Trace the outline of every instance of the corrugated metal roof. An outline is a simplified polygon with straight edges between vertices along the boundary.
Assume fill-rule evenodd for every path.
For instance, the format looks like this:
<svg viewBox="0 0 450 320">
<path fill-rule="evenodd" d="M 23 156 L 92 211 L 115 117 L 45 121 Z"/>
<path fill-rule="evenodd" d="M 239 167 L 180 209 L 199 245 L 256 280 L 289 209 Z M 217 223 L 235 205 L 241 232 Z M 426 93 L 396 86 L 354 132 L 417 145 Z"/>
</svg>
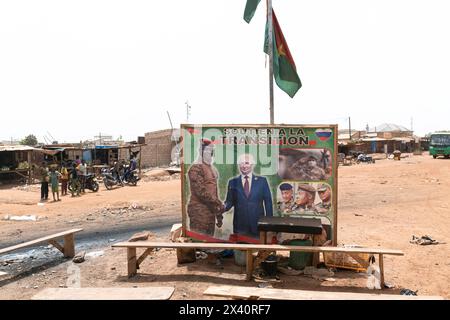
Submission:
<svg viewBox="0 0 450 320">
<path fill-rule="evenodd" d="M 29 146 L 21 145 L 0 145 L 0 152 L 5 151 L 24 151 L 35 150 L 35 148 Z"/>
<path fill-rule="evenodd" d="M 393 132 L 397 131 L 406 132 L 410 132 L 411 130 L 403 126 L 390 123 L 384 123 L 369 129 L 369 132 Z"/>
</svg>

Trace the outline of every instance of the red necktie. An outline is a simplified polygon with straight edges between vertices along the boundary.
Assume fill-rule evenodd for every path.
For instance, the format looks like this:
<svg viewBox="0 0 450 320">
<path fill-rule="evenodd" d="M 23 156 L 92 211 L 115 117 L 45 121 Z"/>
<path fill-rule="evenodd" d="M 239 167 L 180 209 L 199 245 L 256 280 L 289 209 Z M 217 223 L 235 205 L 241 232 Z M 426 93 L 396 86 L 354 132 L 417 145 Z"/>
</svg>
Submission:
<svg viewBox="0 0 450 320">
<path fill-rule="evenodd" d="M 244 177 L 245 179 L 244 188 L 244 192 L 247 198 L 249 197 L 249 195 L 250 191 L 248 178 L 250 177 L 246 176 Z"/>
</svg>

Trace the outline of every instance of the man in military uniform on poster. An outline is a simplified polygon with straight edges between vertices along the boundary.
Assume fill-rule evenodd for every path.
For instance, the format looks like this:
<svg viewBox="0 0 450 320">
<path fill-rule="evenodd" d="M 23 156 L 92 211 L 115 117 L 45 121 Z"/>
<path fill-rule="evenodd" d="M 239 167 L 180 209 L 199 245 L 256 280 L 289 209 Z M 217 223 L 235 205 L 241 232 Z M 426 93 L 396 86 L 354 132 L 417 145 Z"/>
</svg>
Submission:
<svg viewBox="0 0 450 320">
<path fill-rule="evenodd" d="M 222 225 L 222 219 L 223 205 L 218 196 L 218 173 L 215 167 L 213 166 L 214 146 L 210 140 L 202 139 L 198 158 L 193 165 L 189 168 L 188 173 L 191 194 L 187 209 L 190 222 L 189 230 L 205 234 L 213 237 L 217 218 L 217 225 L 220 229 Z"/>
<path fill-rule="evenodd" d="M 294 207 L 295 207 L 293 186 L 289 183 L 284 183 L 279 186 L 280 192 L 281 190 L 282 201 L 277 202 L 277 207 L 279 212 L 283 214 L 288 214 L 292 213 Z"/>
<path fill-rule="evenodd" d="M 295 201 L 296 205 L 294 206 L 293 210 L 303 213 L 304 212 L 306 213 L 311 212 L 311 213 L 315 212 L 315 204 L 314 206 L 316 190 L 312 185 L 308 184 L 299 184 L 298 187 L 298 191 L 297 196 Z"/>
<path fill-rule="evenodd" d="M 316 205 L 316 209 L 317 213 L 322 214 L 328 213 L 331 208 L 331 188 L 326 184 L 322 184 L 318 186 L 317 191 L 320 199 L 322 199 L 320 203 Z"/>
<path fill-rule="evenodd" d="M 309 181 L 317 181 L 326 179 L 326 173 L 324 169 L 319 166 L 316 157 L 312 156 L 307 157 L 303 157 L 295 162 L 290 169 L 293 173 L 296 179 L 300 180 Z"/>
</svg>

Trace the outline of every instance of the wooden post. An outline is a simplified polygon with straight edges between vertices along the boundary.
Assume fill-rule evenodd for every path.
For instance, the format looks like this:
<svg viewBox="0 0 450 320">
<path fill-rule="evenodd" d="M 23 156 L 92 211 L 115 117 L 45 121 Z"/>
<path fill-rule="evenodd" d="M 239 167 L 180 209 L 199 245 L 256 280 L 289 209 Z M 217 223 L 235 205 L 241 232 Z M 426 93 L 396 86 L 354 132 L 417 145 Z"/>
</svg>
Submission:
<svg viewBox="0 0 450 320">
<path fill-rule="evenodd" d="M 132 277 L 132 276 L 136 275 L 137 271 L 137 265 L 136 252 L 136 248 L 129 248 L 131 247 L 127 248 L 128 267 L 128 277 Z"/>
<path fill-rule="evenodd" d="M 380 286 L 382 290 L 384 287 L 384 267 L 383 254 L 379 254 L 379 259 L 380 275 Z"/>
<path fill-rule="evenodd" d="M 246 280 L 250 281 L 252 280 L 253 266 L 253 251 L 249 249 L 247 249 L 246 254 Z"/>
<path fill-rule="evenodd" d="M 141 159 L 142 153 L 142 146 L 140 146 L 139 149 L 139 165 L 138 163 L 139 167 L 139 177 L 141 177 L 141 161 L 142 157 Z"/>
<path fill-rule="evenodd" d="M 156 155 L 156 165 L 154 166 L 158 167 L 158 144 L 154 145 L 156 146 L 156 153 L 155 151 Z"/>
<path fill-rule="evenodd" d="M 69 234 L 65 236 L 64 237 L 64 257 L 68 257 L 71 258 L 75 256 L 75 255 L 74 234 Z"/>
<path fill-rule="evenodd" d="M 32 182 L 32 169 L 31 152 L 33 151 L 28 151 L 27 155 L 28 167 L 28 184 L 31 184 Z"/>
<path fill-rule="evenodd" d="M 268 43 L 269 49 L 268 47 L 269 57 L 269 79 L 270 101 L 270 124 L 274 124 L 274 103 L 273 80 L 273 40 L 274 42 L 273 35 L 273 31 L 272 8 L 272 0 L 268 0 L 267 2 L 268 18 Z"/>
<path fill-rule="evenodd" d="M 267 244 L 267 232 L 265 231 L 260 231 L 260 243 L 263 244 Z"/>
<path fill-rule="evenodd" d="M 320 262 L 320 252 L 314 252 L 313 254 L 312 265 L 315 267 L 317 267 Z M 318 239 L 320 235 L 313 234 L 313 245 L 316 245 L 318 243 L 319 239 Z"/>
</svg>

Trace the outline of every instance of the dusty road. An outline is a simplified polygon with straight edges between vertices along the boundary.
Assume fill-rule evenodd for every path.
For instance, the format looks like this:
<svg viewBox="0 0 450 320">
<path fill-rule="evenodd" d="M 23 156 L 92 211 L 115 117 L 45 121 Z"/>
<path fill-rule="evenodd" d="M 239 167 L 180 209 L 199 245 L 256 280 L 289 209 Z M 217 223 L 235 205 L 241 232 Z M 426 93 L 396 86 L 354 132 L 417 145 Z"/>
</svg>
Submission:
<svg viewBox="0 0 450 320">
<path fill-rule="evenodd" d="M 406 158 L 400 161 L 382 160 L 370 165 L 364 164 L 339 168 L 338 243 L 343 244 L 358 244 L 366 246 L 399 249 L 406 253 L 403 257 L 385 256 L 385 280 L 394 285 L 394 289 L 384 289 L 383 293 L 398 294 L 401 288 L 417 289 L 419 295 L 439 295 L 450 299 L 450 252 L 449 248 L 450 224 L 450 160 L 435 159 L 425 155 Z M 145 229 L 158 221 L 162 227 L 180 219 L 180 180 L 144 182 L 135 188 L 128 187 L 111 191 L 100 190 L 98 194 L 88 193 L 80 198 L 65 197 L 62 202 L 37 206 L 38 190 L 27 191 L 0 189 L 0 218 L 6 215 L 33 214 L 47 218 L 34 222 L 0 221 L 0 247 L 70 227 L 81 226 L 89 233 L 130 228 Z M 256 282 L 245 282 L 242 267 L 235 266 L 232 259 L 225 259 L 223 265 L 218 266 L 212 261 L 203 260 L 193 264 L 177 265 L 175 251 L 167 249 L 158 251 L 141 265 L 140 274 L 132 279 L 126 278 L 126 255 L 123 249 L 112 249 L 105 243 L 103 257 L 87 259 L 84 263 L 76 265 L 80 270 L 82 286 L 119 286 L 123 287 L 172 285 L 176 288 L 173 299 L 205 299 L 202 293 L 210 284 L 227 284 L 256 286 Z M 69 270 L 73 262 L 59 258 L 49 264 L 26 271 L 0 281 L 1 296 L 8 299 L 30 299 L 40 288 L 65 286 L 70 276 Z M 337 291 L 372 292 L 365 287 L 366 275 L 339 270 L 332 281 L 323 282 L 303 276 L 281 276 L 281 281 L 272 284 L 275 288 L 310 289 Z M 430 235 L 442 244 L 423 246 L 409 243 L 412 236 Z M 0 271 L 11 271 L 11 265 L 3 266 L 0 256 Z M 158 233 L 156 237 L 165 240 L 167 235 Z"/>
</svg>

